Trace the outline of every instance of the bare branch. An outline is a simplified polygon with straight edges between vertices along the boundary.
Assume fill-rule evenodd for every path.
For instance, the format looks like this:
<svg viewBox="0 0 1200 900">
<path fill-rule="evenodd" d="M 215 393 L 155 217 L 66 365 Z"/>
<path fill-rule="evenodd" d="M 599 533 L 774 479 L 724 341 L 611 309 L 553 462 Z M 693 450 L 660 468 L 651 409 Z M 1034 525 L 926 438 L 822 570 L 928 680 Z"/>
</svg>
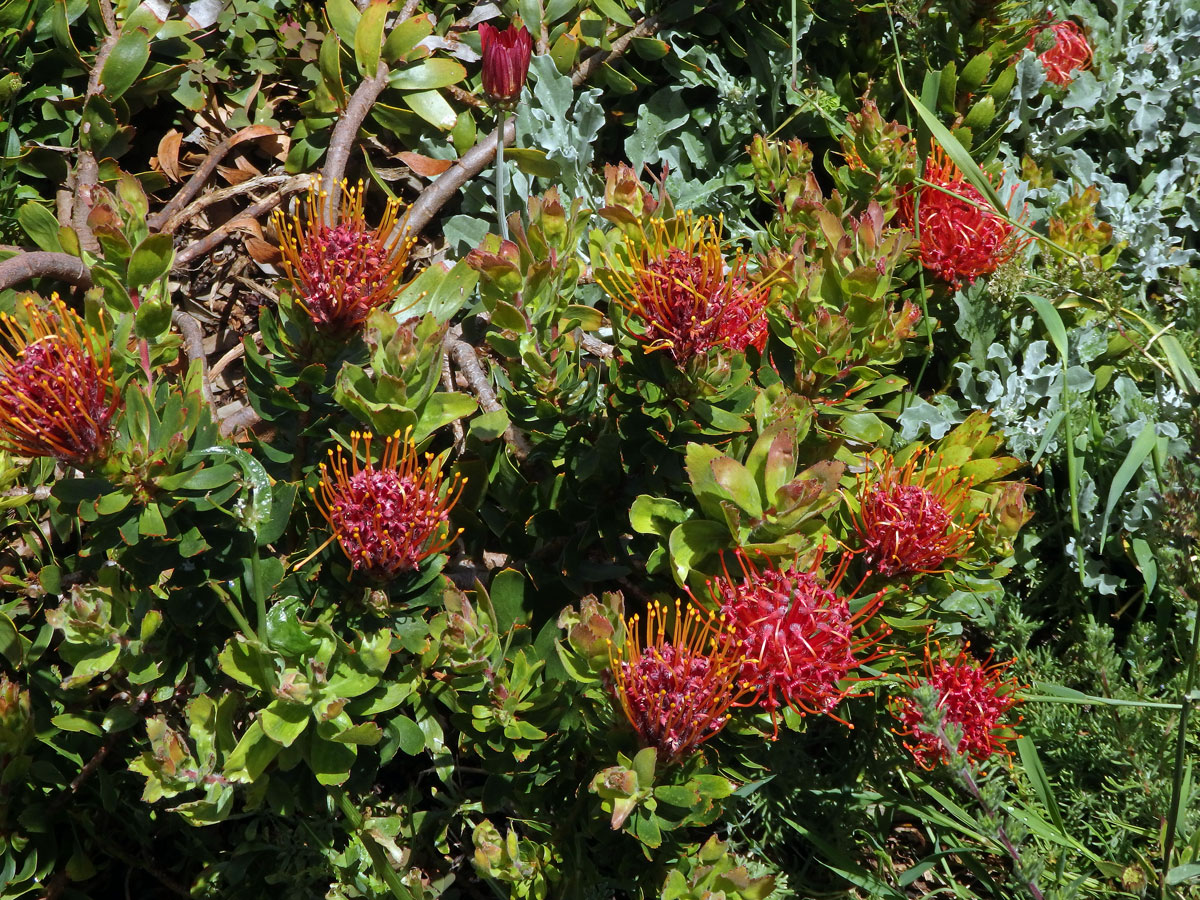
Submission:
<svg viewBox="0 0 1200 900">
<path fill-rule="evenodd" d="M 190 201 L 194 198 L 213 173 L 232 147 L 231 137 L 226 137 L 213 148 L 200 166 L 170 201 L 159 211 L 148 217 L 147 223 L 152 231 L 162 230 L 173 231 L 176 226 L 166 229 L 162 228 L 163 223 L 168 221 Z"/>
<path fill-rule="evenodd" d="M 487 374 L 484 370 L 473 346 L 461 339 L 461 327 L 456 326 L 447 333 L 446 347 L 449 357 L 458 367 L 472 393 L 476 396 L 482 409 L 486 412 L 493 412 L 502 409 Z M 528 457 L 532 449 L 525 435 L 510 424 L 503 435 L 517 460 L 523 460 Z"/>
<path fill-rule="evenodd" d="M 378 65 L 375 75 L 363 80 L 353 94 L 344 112 L 334 128 L 330 139 L 322 181 L 328 194 L 324 212 L 327 220 L 332 221 L 333 213 L 337 200 L 336 186 L 342 181 L 351 151 L 361 126 L 374 103 L 387 84 L 388 68 L 382 60 Z"/>
<path fill-rule="evenodd" d="M 180 225 L 194 217 L 211 205 L 264 187 L 285 184 L 295 176 L 280 174 L 263 174 L 240 183 L 205 193 L 185 208 L 176 212 L 164 221 L 160 216 L 161 228 L 151 220 L 150 225 L 152 229 L 158 228 L 162 233 L 173 234 Z"/>
<path fill-rule="evenodd" d="M 278 206 L 288 194 L 307 189 L 312 180 L 310 175 L 298 175 L 293 177 L 278 191 L 259 201 L 214 230 L 204 238 L 188 246 L 177 254 L 175 264 L 176 269 L 184 267 L 197 258 L 207 254 L 226 240 L 241 220 L 256 219 Z"/>
<path fill-rule="evenodd" d="M 262 419 L 252 406 L 246 405 L 227 416 L 220 422 L 219 426 L 221 435 L 225 437 L 229 437 L 239 430 L 251 428 Z"/>
<path fill-rule="evenodd" d="M 0 290 L 6 289 L 27 280 L 40 277 L 50 277 L 84 289 L 92 287 L 92 280 L 89 269 L 80 258 L 64 253 L 43 251 L 22 252 L 16 256 L 0 262 Z"/>
<path fill-rule="evenodd" d="M 204 336 L 198 321 L 190 314 L 177 308 L 172 310 L 172 321 L 179 330 L 183 338 L 183 345 L 189 360 L 193 362 L 199 362 L 202 374 L 201 387 L 204 398 L 212 410 L 215 418 L 216 412 L 216 406 L 209 382 L 209 370 L 203 344 Z"/>
<path fill-rule="evenodd" d="M 492 132 L 469 150 L 422 192 L 411 207 L 405 221 L 411 235 L 418 235 L 447 202 L 472 178 L 479 174 L 493 161 L 496 151 L 496 132 Z M 514 141 L 516 132 L 515 117 L 507 116 L 505 124 L 505 144 L 510 144 Z"/>
<path fill-rule="evenodd" d="M 626 52 L 634 38 L 647 36 L 656 31 L 660 23 L 658 15 L 649 15 L 619 38 L 613 40 L 608 51 L 598 50 L 582 61 L 572 76 L 572 85 L 577 88 L 581 86 L 598 70 L 601 65 L 615 60 Z"/>
</svg>

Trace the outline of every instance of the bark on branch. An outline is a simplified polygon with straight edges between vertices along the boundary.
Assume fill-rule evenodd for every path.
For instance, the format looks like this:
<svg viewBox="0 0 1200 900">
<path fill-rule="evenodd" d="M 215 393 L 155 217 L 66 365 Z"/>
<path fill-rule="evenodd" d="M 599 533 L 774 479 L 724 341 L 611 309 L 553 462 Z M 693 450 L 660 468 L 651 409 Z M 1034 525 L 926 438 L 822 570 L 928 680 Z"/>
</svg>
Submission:
<svg viewBox="0 0 1200 900">
<path fill-rule="evenodd" d="M 80 258 L 62 252 L 32 251 L 23 253 L 0 262 L 0 290 L 6 289 L 27 280 L 40 277 L 49 277 L 85 289 L 92 287 L 90 271 Z"/>
</svg>

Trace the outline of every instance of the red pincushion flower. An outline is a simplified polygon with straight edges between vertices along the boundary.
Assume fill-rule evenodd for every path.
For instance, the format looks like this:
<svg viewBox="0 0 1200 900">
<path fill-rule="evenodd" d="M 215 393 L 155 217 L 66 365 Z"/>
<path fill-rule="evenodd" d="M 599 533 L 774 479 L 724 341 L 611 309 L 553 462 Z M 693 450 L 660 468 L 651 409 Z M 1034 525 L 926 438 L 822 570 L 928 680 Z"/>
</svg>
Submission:
<svg viewBox="0 0 1200 900">
<path fill-rule="evenodd" d="M 640 628 L 640 615 L 627 619 L 624 643 L 618 648 L 609 640 L 610 661 L 615 696 L 644 746 L 656 746 L 665 761 L 676 762 L 723 729 L 729 718 L 728 710 L 748 694 L 754 693 L 754 686 L 738 679 L 742 661 L 741 648 L 710 612 L 707 617 L 691 606 L 684 608 L 677 599 L 672 617 L 658 600 L 649 606 L 644 630 Z"/>
<path fill-rule="evenodd" d="M 278 211 L 274 214 L 286 273 L 298 295 L 298 302 L 320 331 L 337 338 L 358 330 L 374 309 L 387 305 L 397 297 L 409 253 L 416 240 L 399 221 L 403 204 L 395 198 L 389 200 L 379 226 L 369 229 L 363 216 L 364 186 L 361 180 L 355 188 L 340 184 L 341 201 L 335 224 L 329 224 L 325 212 L 329 197 L 318 181 L 308 193 L 303 220 L 298 213 L 288 218 Z"/>
<path fill-rule="evenodd" d="M 910 696 L 900 698 L 892 711 L 904 727 L 898 733 L 912 739 L 903 744 L 922 768 L 931 768 L 934 763 L 946 761 L 950 755 L 944 737 L 946 726 L 953 724 L 961 730 L 962 736 L 956 750 L 978 764 L 998 752 L 1009 752 L 1004 743 L 1014 735 L 1000 722 L 1018 701 L 1015 691 L 1019 687 L 1015 678 L 1005 679 L 1000 676 L 1015 660 L 999 664 L 990 664 L 991 655 L 982 663 L 961 651 L 953 660 L 941 659 L 933 661 L 926 646 L 924 673 L 910 681 L 909 686 L 914 689 L 923 683 L 932 686 L 941 716 L 941 734 L 930 728 L 918 703 Z"/>
<path fill-rule="evenodd" d="M 512 24 L 502 31 L 485 22 L 478 25 L 482 55 L 482 82 L 485 95 L 493 106 L 510 109 L 514 106 L 526 81 L 532 52 L 532 39 L 528 30 L 523 26 L 519 28 Z"/>
<path fill-rule="evenodd" d="M 640 331 L 627 326 L 628 333 L 652 351 L 666 349 L 680 366 L 717 348 L 743 353 L 749 345 L 762 352 L 767 338 L 766 307 L 770 291 L 770 277 L 752 281 L 742 253 L 727 267 L 718 233 L 718 224 L 709 216 L 694 223 L 687 213 L 671 220 L 653 220 L 641 248 L 627 241 L 632 273 L 611 269 L 611 283 L 605 286 L 615 303 L 641 322 Z"/>
<path fill-rule="evenodd" d="M 1072 20 L 1065 20 L 1057 23 L 1045 25 L 1035 30 L 1031 36 L 1027 48 L 1036 50 L 1040 35 L 1049 29 L 1053 34 L 1055 43 L 1038 56 L 1043 66 L 1047 80 L 1059 86 L 1066 87 L 1074 80 L 1075 72 L 1091 68 L 1093 53 L 1084 30 Z"/>
<path fill-rule="evenodd" d="M 881 607 L 883 591 L 852 613 L 847 599 L 836 592 L 849 564 L 846 556 L 829 583 L 817 576 L 821 553 L 806 571 L 794 564 L 783 570 L 770 563 L 760 570 L 739 550 L 737 556 L 744 577 L 739 582 L 728 573 L 708 583 L 709 590 L 729 625 L 731 635 L 743 648 L 741 678 L 757 687 L 761 706 L 770 711 L 777 735 L 776 711 L 785 703 L 800 714 L 829 714 L 845 697 L 854 696 L 848 682 L 865 680 L 848 678 L 852 670 L 883 655 L 878 652 L 864 656 L 889 630 L 884 626 L 861 638 L 853 633 Z"/>
<path fill-rule="evenodd" d="M 956 288 L 972 283 L 980 276 L 994 271 L 1027 244 L 1029 239 L 1020 237 L 1015 227 L 997 214 L 976 188 L 970 184 L 940 146 L 935 146 L 925 164 L 923 179 L 929 183 L 905 191 L 900 198 L 899 219 L 901 223 L 919 233 L 919 256 L 923 266 Z"/>
<path fill-rule="evenodd" d="M 458 534 L 450 534 L 446 523 L 467 479 L 455 475 L 448 485 L 442 478 L 441 461 L 426 453 L 423 467 L 408 429 L 403 436 L 398 432 L 388 438 L 378 468 L 371 459 L 371 434 L 351 433 L 351 464 L 348 469 L 341 447 L 329 451 L 329 466 L 322 462 L 319 508 L 354 567 L 379 580 L 417 570 L 423 560 L 445 549 Z M 358 465 L 359 439 L 365 437 L 365 466 Z"/>
<path fill-rule="evenodd" d="M 90 466 L 106 456 L 111 444 L 110 420 L 119 407 L 120 399 L 113 375 L 107 342 L 95 338 L 79 316 L 54 294 L 49 310 L 39 309 L 30 298 L 25 299 L 26 322 L 2 313 L 0 318 L 13 349 L 0 345 L 0 447 L 19 456 L 56 458 L 76 467 Z M 102 349 L 98 355 L 95 346 L 98 341 Z"/>
<path fill-rule="evenodd" d="M 854 522 L 868 569 L 886 578 L 904 575 L 942 571 L 947 560 L 961 558 L 970 547 L 980 515 L 968 523 L 962 521 L 961 513 L 970 491 L 969 482 L 953 482 L 947 474 L 935 469 L 915 471 L 924 454 L 915 453 L 903 467 L 897 468 L 893 456 L 886 455 L 873 480 L 870 462 L 860 482 L 860 511 Z"/>
</svg>

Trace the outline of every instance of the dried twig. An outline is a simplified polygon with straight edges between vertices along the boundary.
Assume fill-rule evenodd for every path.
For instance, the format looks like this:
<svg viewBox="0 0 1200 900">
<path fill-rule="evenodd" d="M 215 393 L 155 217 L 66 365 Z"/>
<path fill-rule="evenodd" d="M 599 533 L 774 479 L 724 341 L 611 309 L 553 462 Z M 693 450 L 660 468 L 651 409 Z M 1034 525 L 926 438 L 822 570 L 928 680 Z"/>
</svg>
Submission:
<svg viewBox="0 0 1200 900">
<path fill-rule="evenodd" d="M 0 291 L 9 288 L 23 281 L 40 277 L 50 277 L 84 289 L 92 287 L 92 280 L 89 269 L 80 258 L 64 253 L 44 251 L 23 252 L 0 263 Z"/>
<path fill-rule="evenodd" d="M 232 147 L 232 136 L 225 138 L 212 148 L 204 161 L 183 186 L 159 211 L 148 217 L 147 223 L 152 231 L 163 230 L 170 232 L 178 225 L 163 229 L 163 225 L 196 196 Z"/>
<path fill-rule="evenodd" d="M 182 268 L 197 258 L 206 254 L 226 240 L 241 220 L 256 219 L 278 206 L 288 194 L 307 189 L 312 180 L 310 175 L 298 175 L 293 177 L 277 191 L 254 204 L 211 232 L 207 236 L 185 248 L 176 255 L 175 269 Z"/>
<path fill-rule="evenodd" d="M 261 421 L 261 417 L 250 405 L 245 405 L 222 419 L 219 424 L 221 436 L 227 437 L 244 428 L 250 428 Z"/>
<path fill-rule="evenodd" d="M 381 61 L 378 65 L 375 75 L 364 79 L 355 91 L 331 135 L 321 180 L 328 193 L 324 212 L 327 220 L 331 221 L 337 201 L 337 192 L 335 188 L 343 179 L 352 146 L 356 139 L 360 128 L 375 101 L 386 86 L 389 72 L 387 65 Z"/>
<path fill-rule="evenodd" d="M 580 332 L 579 338 L 579 342 L 582 348 L 587 352 L 600 359 L 611 359 L 614 352 L 613 346 L 600 340 L 591 334 L 584 332 Z"/>
<path fill-rule="evenodd" d="M 227 366 L 244 355 L 245 347 L 243 341 L 239 341 L 223 355 L 210 367 L 207 378 L 209 382 L 215 381 Z"/>
<path fill-rule="evenodd" d="M 171 234 L 183 223 L 193 218 L 209 206 L 240 195 L 251 192 L 257 189 L 286 183 L 294 177 L 286 174 L 264 174 L 249 179 L 243 182 L 203 194 L 185 208 L 176 212 L 168 218 L 162 221 L 160 232 Z M 151 223 L 151 228 L 159 227 Z"/>
</svg>

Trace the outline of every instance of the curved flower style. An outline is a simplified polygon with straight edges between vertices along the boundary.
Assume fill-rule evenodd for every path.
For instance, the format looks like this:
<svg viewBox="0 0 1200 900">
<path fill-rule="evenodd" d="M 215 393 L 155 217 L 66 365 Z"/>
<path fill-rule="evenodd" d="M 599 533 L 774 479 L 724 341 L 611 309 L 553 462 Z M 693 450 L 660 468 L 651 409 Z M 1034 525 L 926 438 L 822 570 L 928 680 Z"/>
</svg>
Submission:
<svg viewBox="0 0 1200 900">
<path fill-rule="evenodd" d="M 1031 36 L 1027 48 L 1036 50 L 1038 44 L 1043 43 L 1038 39 L 1043 32 L 1049 31 L 1053 34 L 1054 42 L 1038 56 L 1044 68 L 1047 80 L 1059 86 L 1066 87 L 1074 80 L 1075 72 L 1091 68 L 1093 52 L 1083 29 L 1071 19 L 1039 27 Z"/>
<path fill-rule="evenodd" d="M 107 456 L 111 443 L 110 421 L 121 403 L 113 375 L 107 342 L 94 336 L 79 316 L 55 294 L 48 309 L 41 309 L 28 297 L 23 302 L 27 320 L 22 322 L 4 313 L 0 318 L 12 349 L 0 344 L 0 447 L 18 456 L 55 458 L 75 467 L 88 467 Z M 97 343 L 102 347 L 99 356 L 95 348 Z"/>
<path fill-rule="evenodd" d="M 904 728 L 896 732 L 910 739 L 903 743 L 919 765 L 927 769 L 937 762 L 945 762 L 950 755 L 945 736 L 946 725 L 956 725 L 963 735 L 956 751 L 979 764 L 997 752 L 1010 753 L 1004 744 L 1015 735 L 1000 722 L 1018 701 L 1015 691 L 1019 686 L 1015 678 L 1003 679 L 1002 675 L 1015 660 L 991 665 L 991 654 L 983 663 L 966 654 L 968 645 L 952 660 L 940 659 L 935 662 L 926 646 L 924 672 L 908 683 L 913 690 L 925 683 L 932 687 L 941 716 L 941 733 L 936 729 L 930 730 L 920 705 L 911 695 L 898 700 L 893 711 Z"/>
<path fill-rule="evenodd" d="M 981 275 L 989 274 L 1013 257 L 1030 240 L 1019 236 L 1016 228 L 998 215 L 975 187 L 966 180 L 961 171 L 949 158 L 941 147 L 935 145 L 925 164 L 923 178 L 931 184 L 908 190 L 900 198 L 899 218 L 903 224 L 919 232 L 919 254 L 922 265 L 955 288 L 972 283 Z M 914 207 L 918 207 L 919 222 L 914 221 Z M 914 197 L 919 195 L 919 207 Z"/>
<path fill-rule="evenodd" d="M 826 714 L 838 719 L 832 711 L 845 697 L 854 696 L 848 683 L 865 679 L 849 679 L 850 671 L 883 655 L 878 651 L 865 656 L 890 630 L 882 626 L 869 635 L 856 638 L 853 632 L 880 609 L 884 597 L 882 591 L 852 614 L 847 599 L 837 593 L 851 557 L 846 556 L 828 583 L 816 575 L 822 553 L 807 570 L 799 568 L 795 563 L 783 570 L 770 562 L 760 570 L 739 550 L 736 555 L 744 577 L 739 581 L 726 570 L 724 577 L 709 581 L 708 586 L 744 655 L 740 676 L 759 690 L 759 703 L 770 712 L 778 736 L 777 710 L 785 703 L 800 714 Z"/>
<path fill-rule="evenodd" d="M 276 210 L 275 223 L 279 235 L 284 269 L 298 296 L 298 302 L 318 329 L 330 336 L 341 337 L 358 330 L 373 310 L 385 306 L 397 298 L 407 258 L 417 238 L 408 236 L 400 215 L 407 210 L 398 199 L 390 199 L 378 227 L 368 228 L 363 215 L 364 185 L 361 181 L 353 188 L 341 182 L 341 202 L 336 224 L 328 224 L 324 212 L 328 195 L 317 180 L 307 195 L 303 217 L 297 212 L 289 217 Z"/>
<path fill-rule="evenodd" d="M 680 366 L 716 347 L 742 353 L 751 345 L 761 352 L 767 340 L 766 308 L 772 279 L 750 280 L 746 259 L 739 251 L 733 263 L 727 266 L 720 239 L 718 223 L 708 215 L 696 221 L 687 213 L 670 220 L 653 219 L 640 247 L 627 239 L 626 244 L 633 272 L 611 271 L 613 288 L 608 294 L 625 312 L 641 321 L 641 332 L 628 328 L 632 337 L 646 344 L 648 351 L 666 349 Z"/>
<path fill-rule="evenodd" d="M 608 641 L 615 695 L 625 714 L 644 745 L 657 747 L 664 760 L 676 763 L 702 743 L 721 731 L 729 719 L 728 710 L 756 688 L 750 683 L 738 679 L 743 660 L 741 647 L 712 613 L 705 614 L 676 600 L 673 617 L 662 603 L 654 600 L 647 611 L 644 631 L 636 614 L 627 620 L 625 642 L 618 648 Z"/>
<path fill-rule="evenodd" d="M 466 480 L 456 474 L 448 485 L 442 477 L 441 461 L 426 453 L 423 466 L 409 429 L 402 435 L 398 432 L 388 438 L 378 467 L 371 460 L 372 434 L 351 432 L 351 464 L 347 466 L 341 446 L 329 451 L 329 464 L 321 463 L 320 498 L 314 487 L 310 491 L 353 567 L 380 581 L 417 570 L 423 560 L 445 549 L 461 531 L 450 534 L 447 524 L 450 511 L 460 497 Z M 365 466 L 358 465 L 359 439 L 364 440 Z"/>
<path fill-rule="evenodd" d="M 502 31 L 485 22 L 479 25 L 482 59 L 482 82 L 485 95 L 493 106 L 504 109 L 513 109 L 526 81 L 532 52 L 532 39 L 529 31 L 523 26 L 519 28 L 512 24 Z"/>
<path fill-rule="evenodd" d="M 935 468 L 915 471 L 925 453 L 916 453 L 899 469 L 889 453 L 872 480 L 870 462 L 860 482 L 860 513 L 854 520 L 867 567 L 885 578 L 942 571 L 946 561 L 961 558 L 969 549 L 982 514 L 968 523 L 962 521 L 961 513 L 971 488 L 970 482 L 955 482 Z"/>
</svg>

